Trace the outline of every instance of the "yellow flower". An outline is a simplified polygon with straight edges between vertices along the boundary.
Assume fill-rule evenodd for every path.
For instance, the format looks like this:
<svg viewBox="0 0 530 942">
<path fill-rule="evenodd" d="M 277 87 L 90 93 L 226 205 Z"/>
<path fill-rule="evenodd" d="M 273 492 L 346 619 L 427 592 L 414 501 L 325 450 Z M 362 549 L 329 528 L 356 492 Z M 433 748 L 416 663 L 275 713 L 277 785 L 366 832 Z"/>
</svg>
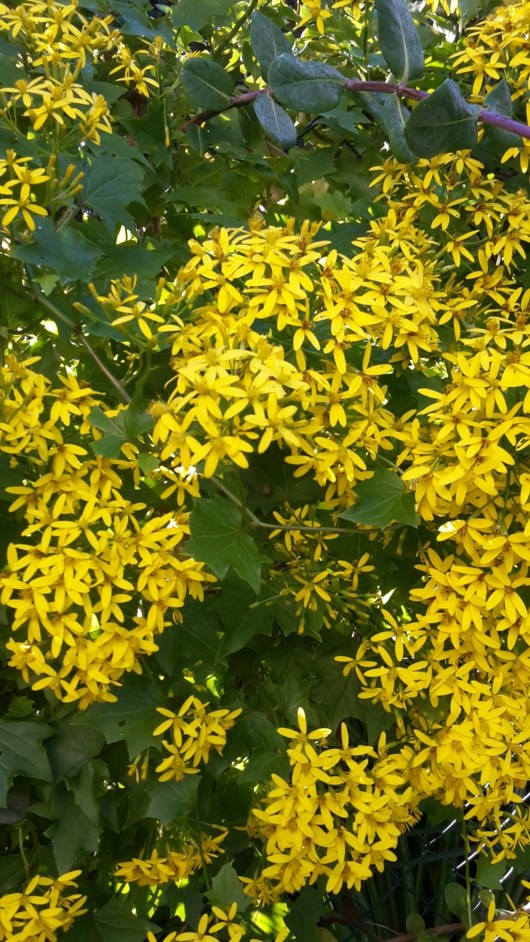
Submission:
<svg viewBox="0 0 530 942">
<path fill-rule="evenodd" d="M 43 207 L 38 205 L 28 183 L 23 183 L 20 187 L 18 198 L 12 196 L 12 190 L 8 185 L 0 187 L 0 206 L 8 206 L 10 207 L 4 214 L 1 221 L 2 225 L 6 226 L 13 222 L 20 213 L 26 225 L 31 231 L 35 231 L 35 223 L 34 216 L 48 216 L 48 211 Z M 6 196 L 3 194 L 11 194 Z"/>
</svg>

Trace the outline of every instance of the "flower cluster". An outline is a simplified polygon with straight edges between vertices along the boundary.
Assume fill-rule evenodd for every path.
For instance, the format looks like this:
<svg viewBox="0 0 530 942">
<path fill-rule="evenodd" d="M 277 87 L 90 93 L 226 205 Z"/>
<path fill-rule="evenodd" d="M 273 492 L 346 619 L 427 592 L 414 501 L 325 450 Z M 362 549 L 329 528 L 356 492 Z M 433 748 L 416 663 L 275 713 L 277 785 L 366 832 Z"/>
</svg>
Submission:
<svg viewBox="0 0 530 942">
<path fill-rule="evenodd" d="M 101 94 L 87 91 L 80 79 L 81 70 L 88 64 L 92 65 L 114 49 L 120 33 L 112 28 L 112 16 L 87 18 L 79 10 L 76 0 L 67 4 L 28 1 L 11 8 L 0 3 L 0 32 L 8 33 L 17 44 L 26 68 L 12 86 L 0 86 L 0 101 L 2 101 L 4 118 L 16 128 L 20 123 L 44 135 L 58 133 L 64 137 L 73 133 L 85 141 L 99 141 L 100 131 L 110 131 L 109 106 Z"/>
<path fill-rule="evenodd" d="M 287 752 L 292 771 L 289 782 L 273 774 L 274 787 L 269 790 L 264 807 L 253 810 L 266 846 L 267 864 L 258 881 L 246 880 L 245 892 L 260 899 L 263 881 L 270 883 L 276 892 L 294 893 L 324 875 L 328 892 L 337 893 L 344 887 L 357 888 L 372 875 L 374 869 L 382 870 L 386 861 L 397 859 L 394 852 L 399 837 L 417 818 L 417 796 L 407 782 L 406 775 L 386 752 L 384 735 L 380 740 L 377 751 L 367 746 L 350 746 L 347 728 L 342 724 L 340 747 L 328 746 L 327 739 L 332 730 L 321 728 L 308 732 L 304 710 L 298 709 L 298 730 L 279 728 L 279 733 L 291 742 Z"/>
<path fill-rule="evenodd" d="M 189 532 L 188 515 L 146 514 L 145 503 L 133 503 L 121 493 L 126 479 L 136 473 L 136 461 L 90 456 L 88 447 L 101 433 L 90 425 L 89 413 L 97 401 L 93 390 L 79 385 L 72 375 L 61 377 L 61 387 L 53 388 L 48 380 L 30 368 L 32 362 L 20 363 L 11 358 L 0 374 L 2 397 L 0 407 L 0 448 L 20 470 L 22 483 L 9 489 L 16 497 L 11 510 L 24 512 L 26 542 L 9 545 L 6 571 L 0 577 L 0 599 L 13 611 L 13 636 L 5 645 L 12 656 L 9 662 L 36 689 L 50 689 L 59 698 L 85 707 L 95 700 L 115 700 L 112 690 L 124 672 L 141 672 L 140 657 L 158 650 L 155 639 L 168 623 L 176 621 L 187 594 L 202 599 L 204 583 L 214 579 L 184 551 L 184 541 Z M 70 427 L 76 422 L 87 437 L 84 446 L 70 441 Z"/>
<path fill-rule="evenodd" d="M 238 904 L 234 902 L 224 909 L 215 905 L 211 907 L 211 913 L 203 913 L 200 918 L 196 930 L 174 931 L 163 937 L 162 942 L 223 942 L 240 942 L 240 940 L 248 937 L 248 930 L 246 922 L 240 922 L 241 914 L 238 913 Z M 284 926 L 274 937 L 273 942 L 284 942 L 288 935 L 288 931 Z M 156 942 L 154 934 L 149 932 L 147 937 L 149 942 Z M 250 938 L 247 942 L 260 942 L 254 938 Z"/>
<path fill-rule="evenodd" d="M 76 918 L 84 914 L 86 898 L 77 893 L 67 893 L 68 890 L 76 889 L 75 878 L 79 876 L 80 871 L 74 871 L 64 874 L 55 879 L 43 876 L 36 876 L 26 885 L 22 891 L 0 896 L 0 941 L 7 942 L 14 940 L 22 942 L 56 942 L 58 930 L 69 930 Z"/>
<path fill-rule="evenodd" d="M 162 707 L 156 709 L 166 718 L 154 731 L 155 736 L 171 731 L 171 740 L 163 740 L 163 746 L 169 754 L 157 767 L 156 771 L 161 781 L 173 780 L 178 781 L 182 780 L 186 774 L 193 774 L 199 771 L 199 766 L 207 762 L 212 749 L 221 754 L 226 743 L 226 734 L 242 711 L 238 709 L 231 711 L 224 709 L 208 710 L 209 703 L 204 703 L 192 694 L 184 702 L 177 713 Z"/>
<path fill-rule="evenodd" d="M 158 886 L 185 879 L 224 852 L 221 845 L 227 835 L 226 831 L 214 837 L 202 835 L 198 841 L 189 841 L 184 843 L 180 850 L 169 850 L 166 856 L 161 857 L 155 849 L 148 858 L 135 858 L 120 863 L 116 871 L 116 877 L 126 883 L 135 883 L 141 886 Z"/>
</svg>

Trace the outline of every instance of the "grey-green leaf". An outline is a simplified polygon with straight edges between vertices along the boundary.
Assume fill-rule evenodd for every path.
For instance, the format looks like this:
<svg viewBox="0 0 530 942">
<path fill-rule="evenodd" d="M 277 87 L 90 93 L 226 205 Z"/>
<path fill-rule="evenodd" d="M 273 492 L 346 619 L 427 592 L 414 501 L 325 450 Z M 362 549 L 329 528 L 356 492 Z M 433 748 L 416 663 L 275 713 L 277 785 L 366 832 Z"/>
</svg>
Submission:
<svg viewBox="0 0 530 942">
<path fill-rule="evenodd" d="M 376 8 L 378 19 L 378 28 L 379 42 L 382 54 L 387 64 L 399 82 L 403 82 L 420 77 L 424 70 L 424 55 L 418 34 L 407 5 L 403 0 L 376 0 Z"/>
<path fill-rule="evenodd" d="M 292 54 L 291 44 L 284 35 L 281 29 L 270 19 L 258 11 L 252 13 L 250 32 L 252 48 L 261 67 L 263 76 L 267 76 L 270 65 L 281 53 Z"/>
<path fill-rule="evenodd" d="M 234 90 L 234 82 L 231 76 L 218 64 L 210 60 L 202 58 L 191 58 L 184 63 L 181 74 L 182 84 L 187 95 L 194 104 L 202 108 L 215 111 L 220 111 L 227 107 Z"/>
<path fill-rule="evenodd" d="M 487 96 L 484 103 L 486 110 L 506 117 L 512 117 L 513 111 L 513 103 L 509 86 L 504 78 L 498 82 Z M 485 124 L 484 130 L 488 141 L 493 141 L 500 146 L 507 148 L 512 147 L 517 147 L 521 145 L 521 139 L 516 135 L 503 129 L 491 125 Z"/>
<path fill-rule="evenodd" d="M 294 56 L 283 53 L 271 64 L 269 71 L 269 83 L 277 99 L 289 107 L 312 114 L 318 114 L 332 109 L 339 103 L 344 87 L 344 78 L 335 68 L 319 62 L 311 61 L 302 61 Z"/>
<path fill-rule="evenodd" d="M 265 93 L 257 97 L 254 103 L 254 108 L 257 118 L 267 135 L 284 149 L 288 149 L 296 144 L 297 138 L 297 133 L 295 125 L 289 116 L 270 94 Z"/>
<path fill-rule="evenodd" d="M 406 107 L 399 99 L 397 95 L 389 95 L 386 99 L 383 107 L 385 127 L 387 133 L 390 146 L 396 158 L 403 163 L 415 164 L 418 158 L 408 145 L 404 134 L 405 125 L 410 115 L 410 111 Z"/>
<path fill-rule="evenodd" d="M 437 155 L 475 146 L 477 142 L 477 130 L 480 107 L 467 103 L 455 82 L 447 78 L 429 97 L 420 101 L 413 111 L 405 127 L 405 139 L 410 148 L 421 157 L 429 158 Z"/>
</svg>

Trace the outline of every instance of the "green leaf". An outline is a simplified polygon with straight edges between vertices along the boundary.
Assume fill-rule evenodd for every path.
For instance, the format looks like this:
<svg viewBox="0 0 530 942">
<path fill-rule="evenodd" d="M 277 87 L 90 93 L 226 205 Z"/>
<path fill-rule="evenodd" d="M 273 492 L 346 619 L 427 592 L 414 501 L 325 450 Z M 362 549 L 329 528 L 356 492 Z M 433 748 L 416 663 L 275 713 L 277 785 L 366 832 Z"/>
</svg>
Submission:
<svg viewBox="0 0 530 942">
<path fill-rule="evenodd" d="M 174 254 L 174 249 L 170 249 L 167 245 L 153 250 L 148 248 L 144 245 L 140 245 L 129 242 L 124 242 L 116 245 L 110 244 L 105 245 L 104 256 L 100 258 L 96 268 L 94 277 L 102 279 L 119 278 L 125 274 L 136 275 L 140 283 L 143 279 L 149 284 L 156 279 L 163 267 Z"/>
<path fill-rule="evenodd" d="M 190 667 L 203 662 L 212 663 L 216 660 L 219 647 L 219 623 L 214 614 L 206 608 L 205 604 L 188 596 L 184 606 L 180 611 L 182 615 L 182 623 L 172 629 L 166 630 L 157 640 L 160 650 L 154 656 L 165 674 L 170 676 L 174 672 L 180 672 L 183 665 Z"/>
<path fill-rule="evenodd" d="M 414 109 L 405 127 L 405 137 L 409 146 L 418 156 L 428 158 L 441 153 L 453 152 L 460 149 L 474 147 L 477 142 L 477 130 L 480 107 L 467 103 L 455 82 L 447 78 L 429 97 L 419 102 Z"/>
<path fill-rule="evenodd" d="M 180 28 L 184 26 L 192 30 L 197 32 L 207 25 L 212 16 L 226 14 L 230 7 L 234 4 L 235 0 L 193 0 L 179 0 L 172 17 L 175 27 Z"/>
<path fill-rule="evenodd" d="M 476 883 L 491 890 L 502 890 L 503 886 L 502 880 L 506 873 L 510 862 L 505 860 L 497 862 L 492 862 L 488 857 L 481 854 L 478 858 L 475 879 Z"/>
<path fill-rule="evenodd" d="M 391 148 L 396 158 L 402 163 L 408 163 L 414 165 L 417 161 L 417 155 L 412 152 L 407 143 L 405 136 L 405 126 L 410 114 L 409 109 L 399 100 L 397 95 L 388 95 L 385 100 L 382 110 L 383 126 L 388 136 L 388 140 Z"/>
<path fill-rule="evenodd" d="M 123 416 L 120 414 L 116 419 L 107 417 L 99 407 L 93 407 L 88 417 L 91 424 L 95 427 L 104 432 L 104 437 L 90 444 L 94 454 L 109 458 L 118 458 L 121 452 L 121 448 L 128 438 L 123 426 Z"/>
<path fill-rule="evenodd" d="M 189 817 L 195 810 L 199 784 L 201 779 L 201 775 L 186 775 L 182 781 L 157 782 L 147 787 L 146 792 L 150 799 L 145 813 L 147 817 L 155 818 L 167 827 L 179 817 Z"/>
<path fill-rule="evenodd" d="M 512 117 L 513 111 L 513 103 L 509 86 L 505 79 L 501 79 L 486 97 L 484 103 L 485 109 L 487 110 L 506 117 Z M 501 128 L 485 124 L 484 126 L 485 136 L 491 144 L 492 139 L 497 144 L 505 148 L 521 146 L 521 139 L 516 135 Z"/>
<path fill-rule="evenodd" d="M 462 922 L 466 925 L 468 924 L 468 905 L 466 888 L 460 884 L 453 882 L 448 882 L 444 889 L 444 898 L 449 911 L 459 917 Z"/>
<path fill-rule="evenodd" d="M 400 83 L 405 83 L 410 79 L 415 79 L 421 76 L 424 70 L 424 56 L 419 37 L 407 5 L 403 0 L 376 0 L 376 8 L 378 20 L 378 32 L 381 51 L 387 64 Z"/>
<path fill-rule="evenodd" d="M 335 68 L 316 61 L 303 61 L 290 54 L 282 53 L 270 66 L 268 79 L 276 98 L 289 107 L 312 114 L 316 114 L 331 110 L 339 103 L 344 87 L 344 78 Z"/>
<path fill-rule="evenodd" d="M 247 784 L 262 783 L 270 779 L 272 773 L 285 777 L 289 776 L 289 765 L 287 757 L 280 755 L 269 747 L 268 748 L 254 749 L 245 767 L 238 777 L 239 784 Z"/>
<path fill-rule="evenodd" d="M 103 255 L 103 249 L 91 242 L 72 225 L 58 232 L 49 218 L 42 218 L 36 227 L 33 236 L 33 241 L 29 244 L 14 247 L 11 252 L 12 257 L 29 264 L 52 269 L 58 273 L 63 284 L 67 284 L 82 279 L 90 279 L 96 267 L 96 261 Z"/>
<path fill-rule="evenodd" d="M 126 742 L 131 759 L 149 747 L 160 744 L 158 738 L 153 736 L 153 731 L 161 719 L 155 707 L 164 705 L 164 698 L 153 683 L 147 682 L 146 676 L 132 678 L 116 691 L 117 701 L 112 703 L 101 703 L 95 704 L 76 716 L 76 725 L 90 727 L 103 733 L 108 743 L 123 741 Z"/>
<path fill-rule="evenodd" d="M 47 753 L 42 744 L 54 731 L 47 724 L 22 721 L 18 722 L 2 721 L 0 725 L 0 806 L 5 807 L 7 803 L 7 791 L 13 779 L 18 775 L 25 775 L 42 781 L 49 782 L 53 779 Z"/>
<path fill-rule="evenodd" d="M 59 797 L 54 796 L 54 821 L 45 832 L 52 842 L 58 873 L 68 872 L 81 853 L 93 853 L 97 851 L 99 842 L 100 827 L 87 817 L 77 803 L 73 794 L 65 793 Z"/>
<path fill-rule="evenodd" d="M 54 779 L 74 777 L 81 772 L 89 760 L 98 755 L 105 742 L 105 738 L 102 733 L 94 729 L 80 727 L 76 725 L 64 725 L 59 728 L 57 734 L 48 742 L 48 756 Z"/>
<path fill-rule="evenodd" d="M 487 109 L 504 116 L 511 117 L 513 113 L 513 103 L 509 86 L 504 77 L 493 88 L 486 97 L 484 103 Z"/>
<path fill-rule="evenodd" d="M 268 92 L 257 97 L 254 103 L 254 109 L 257 117 L 262 127 L 270 138 L 286 150 L 295 145 L 297 140 L 297 131 L 293 122 L 289 116 L 285 111 L 274 99 Z"/>
<path fill-rule="evenodd" d="M 242 885 L 233 866 L 227 863 L 221 869 L 212 880 L 211 889 L 205 894 L 212 905 L 219 906 L 224 909 L 228 909 L 233 902 L 237 902 L 239 911 L 244 911 L 250 904 L 250 898 L 244 894 Z"/>
<path fill-rule="evenodd" d="M 408 915 L 406 921 L 406 929 L 407 933 L 417 933 L 425 929 L 425 922 L 421 915 L 417 912 L 413 912 Z"/>
<path fill-rule="evenodd" d="M 236 617 L 230 620 L 225 620 L 225 628 L 218 654 L 219 658 L 226 657 L 244 648 L 257 635 L 271 636 L 274 622 L 274 611 L 272 606 L 266 605 L 265 600 L 254 608 L 242 609 L 240 605 Z"/>
<path fill-rule="evenodd" d="M 191 58 L 185 62 L 181 72 L 181 79 L 183 87 L 188 97 L 196 105 L 207 110 L 220 111 L 227 107 L 234 90 L 234 82 L 231 76 L 219 65 L 214 61 L 202 58 Z"/>
<path fill-rule="evenodd" d="M 281 53 L 292 54 L 291 45 L 280 28 L 271 19 L 256 10 L 252 15 L 251 21 L 250 34 L 251 45 L 262 71 L 265 78 L 272 63 Z"/>
<path fill-rule="evenodd" d="M 143 942 L 150 929 L 156 931 L 159 927 L 133 914 L 131 910 L 133 904 L 128 904 L 123 900 L 112 899 L 95 913 L 94 921 L 100 933 L 102 942 Z"/>
<path fill-rule="evenodd" d="M 160 466 L 160 459 L 153 455 L 146 453 L 139 453 L 136 460 L 138 465 L 145 475 L 149 476 Z"/>
<path fill-rule="evenodd" d="M 290 910 L 289 914 L 285 916 L 285 924 L 290 930 L 294 938 L 306 942 L 321 942 L 320 937 L 318 923 L 324 913 L 325 905 L 321 893 L 314 887 L 304 886 L 298 895 L 296 901 Z"/>
<path fill-rule="evenodd" d="M 358 499 L 355 505 L 339 515 L 343 518 L 361 524 L 379 527 L 383 529 L 395 520 L 413 527 L 417 527 L 414 500 L 414 495 L 406 490 L 398 474 L 388 469 L 382 468 L 377 468 L 373 477 L 359 484 L 357 490 Z"/>
<path fill-rule="evenodd" d="M 243 531 L 241 510 L 232 503 L 216 495 L 213 499 L 201 499 L 190 515 L 191 538 L 188 544 L 189 553 L 200 561 L 205 562 L 219 579 L 224 579 L 230 567 L 258 593 L 261 583 L 261 563 L 267 559 L 259 551 L 251 537 Z"/>
<path fill-rule="evenodd" d="M 126 208 L 134 197 L 136 203 L 142 203 L 141 192 L 144 170 L 136 161 L 107 154 L 92 159 L 92 164 L 83 181 L 82 202 L 96 213 L 110 229 L 114 230 L 118 223 L 130 228 L 135 228 L 132 218 Z"/>
</svg>

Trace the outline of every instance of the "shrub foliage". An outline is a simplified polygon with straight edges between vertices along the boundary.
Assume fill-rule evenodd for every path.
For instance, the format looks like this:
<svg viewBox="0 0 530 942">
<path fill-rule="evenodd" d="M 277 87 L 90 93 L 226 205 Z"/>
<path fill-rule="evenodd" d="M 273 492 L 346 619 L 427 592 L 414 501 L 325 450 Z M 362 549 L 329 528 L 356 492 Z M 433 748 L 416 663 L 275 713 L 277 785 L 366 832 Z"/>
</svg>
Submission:
<svg viewBox="0 0 530 942">
<path fill-rule="evenodd" d="M 530 242 L 528 1 L 424 0 L 408 8 L 402 0 L 249 0 L 85 0 L 27 0 L 0 5 L 0 517 L 0 641 L 2 664 L 0 739 L 0 940 L 20 942 L 220 942 L 474 939 L 530 941 L 525 875 L 530 862 L 530 523 L 530 280 L 525 257 Z"/>
</svg>

